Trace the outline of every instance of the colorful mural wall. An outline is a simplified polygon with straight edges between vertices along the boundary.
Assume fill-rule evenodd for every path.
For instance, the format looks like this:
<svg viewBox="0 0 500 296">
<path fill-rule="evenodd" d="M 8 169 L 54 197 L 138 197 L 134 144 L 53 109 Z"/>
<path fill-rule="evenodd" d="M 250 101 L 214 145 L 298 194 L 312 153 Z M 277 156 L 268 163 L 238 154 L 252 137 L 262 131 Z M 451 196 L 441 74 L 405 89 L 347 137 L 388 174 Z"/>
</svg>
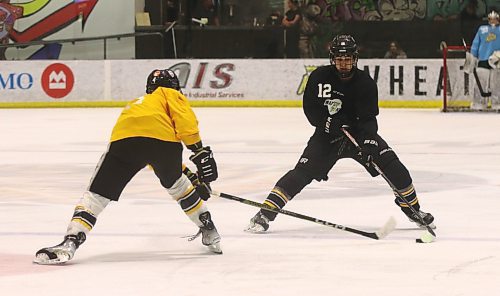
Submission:
<svg viewBox="0 0 500 296">
<path fill-rule="evenodd" d="M 330 21 L 334 22 L 341 21 L 404 21 L 427 20 L 447 20 L 460 18 L 460 14 L 465 8 L 470 0 L 380 0 L 376 1 L 372 0 L 311 0 L 307 3 L 313 3 L 318 5 L 321 9 L 321 13 L 320 18 L 324 21 Z M 488 11 L 494 8 L 500 9 L 500 0 L 477 0 L 475 12 L 478 18 L 484 17 Z"/>
<path fill-rule="evenodd" d="M 1 0 L 0 5 L 0 38 L 4 37 L 2 42 L 21 43 L 42 40 L 59 40 L 133 33 L 135 24 L 135 7 L 134 0 L 120 0 L 118 5 L 118 1 L 90 0 Z M 65 42 L 21 48 L 9 48 L 5 53 L 6 59 L 72 59 L 76 58 L 95 59 L 103 58 L 103 41 L 94 41 L 92 42 L 80 42 L 73 44 Z M 115 41 L 113 52 L 117 58 L 132 58 L 135 54 L 134 42 L 132 38 L 128 40 Z M 109 45 L 113 48 L 113 41 Z"/>
</svg>

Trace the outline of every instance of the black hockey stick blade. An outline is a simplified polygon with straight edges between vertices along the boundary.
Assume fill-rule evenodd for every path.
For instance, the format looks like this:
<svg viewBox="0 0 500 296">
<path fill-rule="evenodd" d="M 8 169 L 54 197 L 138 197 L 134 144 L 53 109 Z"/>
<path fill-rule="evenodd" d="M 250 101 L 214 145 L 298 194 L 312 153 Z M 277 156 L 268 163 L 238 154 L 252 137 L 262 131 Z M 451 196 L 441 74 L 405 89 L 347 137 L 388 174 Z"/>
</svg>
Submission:
<svg viewBox="0 0 500 296">
<path fill-rule="evenodd" d="M 275 208 L 250 200 L 236 196 L 225 193 L 214 191 L 213 190 L 211 194 L 222 198 L 240 202 L 241 203 L 270 211 L 304 220 L 310 221 L 319 224 L 329 227 L 349 232 L 373 239 L 377 240 L 381 239 L 385 237 L 394 230 L 396 226 L 396 222 L 394 218 L 390 217 L 388 221 L 381 228 L 375 232 L 367 232 L 349 227 L 315 218 L 283 209 Z"/>
<path fill-rule="evenodd" d="M 436 235 L 432 228 L 424 222 L 423 218 L 421 217 L 409 202 L 399 191 L 395 186 L 388 178 L 378 165 L 372 161 L 371 160 L 370 164 L 388 184 L 391 188 L 403 202 L 407 204 L 409 208 L 416 217 L 418 217 L 420 223 L 425 226 L 428 231 L 435 237 L 436 237 Z M 361 151 L 361 148 L 354 137 L 352 136 L 346 128 L 342 127 L 341 129 L 342 131 L 358 150 Z"/>
<path fill-rule="evenodd" d="M 475 80 L 479 90 L 482 97 L 489 97 L 491 96 L 491 92 L 485 92 L 479 79 L 476 69 L 474 67 L 473 73 Z"/>
</svg>

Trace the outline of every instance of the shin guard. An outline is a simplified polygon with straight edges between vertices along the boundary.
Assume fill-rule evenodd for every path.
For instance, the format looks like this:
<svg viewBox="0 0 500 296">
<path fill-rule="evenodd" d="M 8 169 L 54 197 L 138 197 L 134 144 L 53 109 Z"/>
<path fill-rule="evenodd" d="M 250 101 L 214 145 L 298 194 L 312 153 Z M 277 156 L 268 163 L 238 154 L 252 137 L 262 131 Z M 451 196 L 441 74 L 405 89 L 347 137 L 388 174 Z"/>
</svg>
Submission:
<svg viewBox="0 0 500 296">
<path fill-rule="evenodd" d="M 203 226 L 202 222 L 199 218 L 200 214 L 208 211 L 203 201 L 198 194 L 186 175 L 181 174 L 180 178 L 169 188 L 167 190 L 174 200 L 176 200 L 182 209 L 189 218 L 199 227 Z"/>
<path fill-rule="evenodd" d="M 413 207 L 416 211 L 420 211 L 420 205 L 413 184 L 410 184 L 409 186 L 403 189 L 399 189 L 397 194 L 395 191 L 395 203 L 400 207 L 402 211 L 406 213 L 410 213 L 411 211 L 409 208 L 409 206 Z M 403 199 L 401 199 L 398 194 L 398 193 L 408 202 L 407 204 Z"/>
<path fill-rule="evenodd" d="M 397 189 L 398 193 L 394 192 L 395 197 L 395 203 L 404 211 L 410 211 L 409 206 L 410 205 L 416 210 L 418 211 L 420 207 L 415 189 L 412 183 L 412 180 L 409 172 L 405 166 L 401 162 L 397 157 L 395 157 L 385 164 L 383 168 L 381 168 L 384 173 Z M 409 205 L 402 199 L 397 195 L 399 194 L 408 201 Z"/>
<path fill-rule="evenodd" d="M 67 235 L 78 235 L 81 231 L 86 235 L 92 230 L 95 225 L 98 216 L 108 204 L 111 200 L 98 194 L 86 190 L 79 202 L 76 206 L 70 223 L 67 229 Z"/>
<path fill-rule="evenodd" d="M 306 186 L 313 180 L 311 176 L 310 178 L 303 170 L 295 168 L 283 176 L 276 184 L 269 194 L 264 203 L 270 207 L 282 209 L 286 204 Z M 262 213 L 272 221 L 273 221 L 277 215 L 277 213 L 262 209 Z"/>
</svg>

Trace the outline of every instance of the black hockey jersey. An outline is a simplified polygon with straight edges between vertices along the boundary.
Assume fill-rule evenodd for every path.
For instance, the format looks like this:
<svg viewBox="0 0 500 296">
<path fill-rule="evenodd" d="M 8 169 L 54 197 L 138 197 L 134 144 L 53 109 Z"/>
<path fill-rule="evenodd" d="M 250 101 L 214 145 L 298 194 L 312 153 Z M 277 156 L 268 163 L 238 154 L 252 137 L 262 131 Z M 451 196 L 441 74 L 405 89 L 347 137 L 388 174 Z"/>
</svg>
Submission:
<svg viewBox="0 0 500 296">
<path fill-rule="evenodd" d="M 347 124 L 359 135 L 361 134 L 370 135 L 377 133 L 378 128 L 376 117 L 379 113 L 378 102 L 378 90 L 375 81 L 365 72 L 359 69 L 355 69 L 355 73 L 351 79 L 347 81 L 342 81 L 335 71 L 334 66 L 320 66 L 310 74 L 303 97 L 303 110 L 309 122 L 319 130 L 323 131 L 327 117 L 338 118 Z"/>
</svg>

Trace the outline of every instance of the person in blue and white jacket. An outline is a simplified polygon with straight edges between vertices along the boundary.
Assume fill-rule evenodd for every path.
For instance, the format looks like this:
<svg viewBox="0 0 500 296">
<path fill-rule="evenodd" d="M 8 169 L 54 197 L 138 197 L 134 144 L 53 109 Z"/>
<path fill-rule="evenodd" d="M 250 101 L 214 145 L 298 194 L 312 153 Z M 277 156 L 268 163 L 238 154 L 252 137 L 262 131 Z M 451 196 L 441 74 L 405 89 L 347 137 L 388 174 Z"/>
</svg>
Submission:
<svg viewBox="0 0 500 296">
<path fill-rule="evenodd" d="M 478 30 L 473 41 L 470 52 L 474 60 L 472 65 L 476 66 L 475 71 L 477 75 L 476 80 L 477 84 L 481 84 L 483 92 L 491 96 L 482 96 L 478 86 L 475 87 L 474 92 L 473 101 L 470 108 L 474 109 L 485 110 L 488 104 L 488 99 L 491 98 L 491 108 L 500 111 L 500 37 L 499 14 L 495 11 L 491 11 L 488 15 L 488 25 L 481 25 Z"/>
</svg>

